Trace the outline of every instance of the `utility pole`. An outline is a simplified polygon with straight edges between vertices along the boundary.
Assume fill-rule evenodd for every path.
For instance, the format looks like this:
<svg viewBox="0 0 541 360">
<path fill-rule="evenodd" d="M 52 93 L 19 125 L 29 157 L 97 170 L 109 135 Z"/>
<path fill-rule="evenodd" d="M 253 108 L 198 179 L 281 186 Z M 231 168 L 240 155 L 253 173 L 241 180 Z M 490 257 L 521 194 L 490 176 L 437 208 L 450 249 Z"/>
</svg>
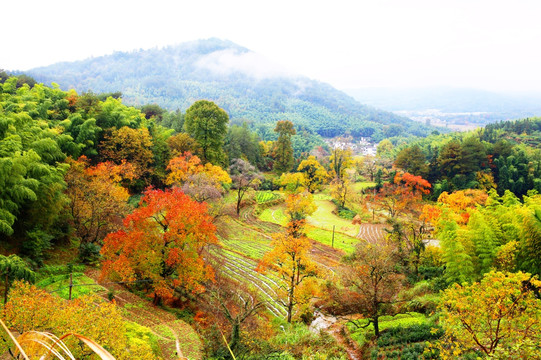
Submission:
<svg viewBox="0 0 541 360">
<path fill-rule="evenodd" d="M 72 298 L 72 289 L 73 285 L 72 274 L 73 274 L 71 271 L 70 275 L 69 292 L 69 298 L 70 302 Z"/>
<path fill-rule="evenodd" d="M 334 244 L 335 232 L 335 225 L 333 225 L 332 240 L 332 248 L 334 248 Z"/>
</svg>

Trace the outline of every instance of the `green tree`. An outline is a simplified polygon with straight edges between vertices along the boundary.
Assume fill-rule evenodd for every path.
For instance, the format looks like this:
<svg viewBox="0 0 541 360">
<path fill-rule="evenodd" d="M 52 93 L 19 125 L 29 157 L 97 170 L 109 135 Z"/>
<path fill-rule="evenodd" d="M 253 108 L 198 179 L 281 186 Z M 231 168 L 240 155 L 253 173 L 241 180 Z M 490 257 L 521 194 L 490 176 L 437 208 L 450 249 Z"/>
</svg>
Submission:
<svg viewBox="0 0 541 360">
<path fill-rule="evenodd" d="M 392 156 L 393 149 L 393 145 L 389 139 L 384 139 L 378 144 L 377 149 L 377 156 L 380 157 L 387 158 L 391 158 Z"/>
<path fill-rule="evenodd" d="M 441 176 L 445 179 L 452 180 L 454 176 L 460 173 L 461 169 L 462 155 L 463 155 L 461 145 L 457 140 L 451 140 L 441 148 L 437 161 L 438 167 L 441 172 Z"/>
<path fill-rule="evenodd" d="M 282 121 L 278 121 L 274 131 L 278 133 L 279 135 L 277 140 L 274 144 L 274 156 L 275 160 L 274 165 L 274 170 L 279 174 L 290 171 L 292 169 L 294 161 L 293 153 L 293 149 L 292 145 L 291 136 L 296 134 L 292 121 L 284 120 Z"/>
<path fill-rule="evenodd" d="M 541 209 L 536 209 L 534 210 L 530 210 L 524 215 L 521 240 L 519 243 L 519 249 L 518 258 L 519 268 L 534 274 L 541 274 Z"/>
<path fill-rule="evenodd" d="M 225 135 L 227 134 L 227 125 L 229 121 L 229 117 L 227 113 L 213 102 L 205 100 L 199 100 L 189 107 L 186 112 L 184 125 L 189 135 L 195 139 L 201 148 L 201 159 L 205 162 L 209 162 L 215 165 L 223 164 L 225 160 L 223 149 Z"/>
<path fill-rule="evenodd" d="M 458 225 L 453 221 L 446 221 L 441 232 L 438 234 L 441 241 L 441 247 L 443 251 L 443 259 L 446 265 L 445 274 L 446 280 L 450 283 L 457 283 L 461 284 L 469 281 L 473 278 L 474 267 L 472 259 L 461 240 L 457 234 L 458 230 Z"/>
<path fill-rule="evenodd" d="M 352 153 L 351 149 L 347 148 L 343 148 L 340 146 L 335 146 L 332 150 L 330 158 L 330 175 L 335 178 L 341 181 L 345 178 L 346 174 L 346 170 L 353 165 L 352 157 Z"/>
<path fill-rule="evenodd" d="M 21 258 L 13 254 L 8 256 L 0 255 L 0 278 L 3 279 L 5 288 L 4 293 L 4 304 L 6 304 L 8 295 L 9 289 L 14 280 L 20 280 L 35 281 L 35 274 Z"/>
<path fill-rule="evenodd" d="M 415 145 L 410 147 L 405 148 L 399 152 L 394 163 L 395 166 L 409 173 L 426 178 L 428 174 L 428 168 L 425 154 L 418 145 Z"/>
<path fill-rule="evenodd" d="M 257 134 L 251 132 L 248 127 L 245 121 L 242 126 L 234 125 L 230 127 L 226 138 L 225 149 L 228 155 L 229 159 L 243 158 L 247 160 L 252 164 L 256 164 L 260 161 L 259 146 L 259 142 Z"/>
<path fill-rule="evenodd" d="M 462 157 L 460 172 L 467 175 L 477 172 L 487 165 L 488 161 L 484 144 L 480 142 L 478 138 L 473 136 L 470 136 L 463 140 L 461 147 Z"/>
</svg>

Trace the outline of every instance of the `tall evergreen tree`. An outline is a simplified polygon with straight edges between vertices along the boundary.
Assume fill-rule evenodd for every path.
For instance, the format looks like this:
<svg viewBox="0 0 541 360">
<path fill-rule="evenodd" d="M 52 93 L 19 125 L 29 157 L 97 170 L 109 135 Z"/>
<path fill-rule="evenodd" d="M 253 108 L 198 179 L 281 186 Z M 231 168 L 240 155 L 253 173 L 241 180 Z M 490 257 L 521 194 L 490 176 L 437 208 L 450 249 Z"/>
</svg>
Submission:
<svg viewBox="0 0 541 360">
<path fill-rule="evenodd" d="M 222 165 L 225 161 L 225 154 L 223 150 L 224 140 L 227 133 L 227 125 L 229 121 L 229 117 L 227 113 L 213 102 L 206 100 L 199 100 L 187 109 L 185 116 L 185 120 L 184 125 L 187 131 L 198 143 L 201 148 L 201 158 L 205 163 L 209 162 L 215 165 Z"/>
<path fill-rule="evenodd" d="M 293 151 L 291 139 L 291 136 L 296 134 L 296 132 L 291 121 L 284 120 L 282 121 L 278 121 L 275 130 L 273 130 L 279 134 L 278 140 L 274 143 L 274 158 L 275 156 L 274 170 L 279 174 L 290 171 L 292 169 L 294 162 Z"/>
</svg>

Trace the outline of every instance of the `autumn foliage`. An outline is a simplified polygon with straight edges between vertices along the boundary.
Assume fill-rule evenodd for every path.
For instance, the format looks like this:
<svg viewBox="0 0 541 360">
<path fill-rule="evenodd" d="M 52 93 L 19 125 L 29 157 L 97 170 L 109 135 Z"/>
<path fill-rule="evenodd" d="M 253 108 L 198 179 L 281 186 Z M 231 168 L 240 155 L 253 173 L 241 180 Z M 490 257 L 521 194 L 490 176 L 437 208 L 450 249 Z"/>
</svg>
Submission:
<svg viewBox="0 0 541 360">
<path fill-rule="evenodd" d="M 65 178 L 68 188 L 66 193 L 70 200 L 69 211 L 76 236 L 84 243 L 92 243 L 100 241 L 110 232 L 117 230 L 121 223 L 122 217 L 128 213 L 127 201 L 130 193 L 121 185 L 123 181 L 135 178 L 134 166 L 124 162 L 117 166 L 110 162 L 100 163 L 95 166 L 90 166 L 89 161 L 84 155 L 76 160 L 68 159 L 70 168 Z"/>
<path fill-rule="evenodd" d="M 394 218 L 405 212 L 406 210 L 413 211 L 421 204 L 422 196 L 427 194 L 430 192 L 431 184 L 426 180 L 419 176 L 417 176 L 407 173 L 397 173 L 392 184 L 386 183 L 374 199 L 379 208 L 382 209 L 388 213 L 389 217 Z"/>
<path fill-rule="evenodd" d="M 202 283 L 213 278 L 213 269 L 204 261 L 203 254 L 204 248 L 209 244 L 216 243 L 215 229 L 204 203 L 198 203 L 192 200 L 179 189 L 165 190 L 165 191 L 150 189 L 146 191 L 137 209 L 124 219 L 124 228 L 107 236 L 101 252 L 104 258 L 101 276 L 123 281 L 148 280 L 151 284 L 152 293 L 156 302 L 162 298 L 169 299 L 174 297 L 176 293 L 197 293 L 204 290 Z"/>
<path fill-rule="evenodd" d="M 478 283 L 462 286 L 456 284 L 443 293 L 440 309 L 442 313 L 442 323 L 445 329 L 446 336 L 439 345 L 443 359 L 455 359 L 468 352 L 476 351 L 490 358 L 503 359 L 533 359 L 539 357 L 539 337 L 541 333 L 541 302 L 535 292 L 541 285 L 540 281 L 526 273 L 512 273 L 490 272 Z"/>
<path fill-rule="evenodd" d="M 4 309 L 2 318 L 10 329 L 21 334 L 30 331 L 40 331 L 53 332 L 59 335 L 71 332 L 77 333 L 92 339 L 106 348 L 118 359 L 152 359 L 156 358 L 148 344 L 142 341 L 132 342 L 126 335 L 126 324 L 118 307 L 95 296 L 84 296 L 71 301 L 67 301 L 28 284 L 23 282 L 16 282 Z M 79 341 L 72 337 L 64 340 L 76 359 L 91 358 L 92 351 L 88 347 L 79 346 Z M 5 343 L 0 346 L 4 349 L 10 343 Z"/>
<path fill-rule="evenodd" d="M 166 184 L 171 185 L 175 184 L 179 185 L 184 183 L 189 180 L 190 177 L 194 175 L 203 173 L 216 184 L 227 183 L 231 183 L 231 179 L 227 173 L 219 166 L 208 163 L 203 165 L 199 157 L 188 152 L 171 159 L 167 168 L 170 172 L 166 179 Z"/>
</svg>

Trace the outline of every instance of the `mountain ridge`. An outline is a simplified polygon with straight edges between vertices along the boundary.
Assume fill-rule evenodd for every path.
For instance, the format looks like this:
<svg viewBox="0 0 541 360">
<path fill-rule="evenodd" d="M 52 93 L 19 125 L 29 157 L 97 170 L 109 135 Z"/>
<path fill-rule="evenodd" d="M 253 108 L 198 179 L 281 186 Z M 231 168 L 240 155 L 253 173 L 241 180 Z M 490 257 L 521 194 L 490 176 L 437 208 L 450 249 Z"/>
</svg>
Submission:
<svg viewBox="0 0 541 360">
<path fill-rule="evenodd" d="M 346 134 L 369 137 L 376 141 L 388 136 L 403 135 L 425 136 L 435 129 L 394 114 L 361 104 L 350 96 L 327 84 L 298 75 L 292 74 L 282 67 L 270 62 L 260 55 L 230 41 L 213 38 L 158 48 L 120 52 L 73 62 L 64 62 L 32 69 L 25 72 L 43 83 L 54 82 L 66 89 L 73 88 L 79 91 L 110 92 L 121 91 L 126 104 L 139 106 L 150 103 L 155 103 L 170 110 L 179 109 L 183 111 L 198 99 L 212 100 L 227 111 L 233 120 L 247 119 L 258 125 L 271 126 L 278 120 L 288 119 L 301 126 L 327 138 Z"/>
</svg>

